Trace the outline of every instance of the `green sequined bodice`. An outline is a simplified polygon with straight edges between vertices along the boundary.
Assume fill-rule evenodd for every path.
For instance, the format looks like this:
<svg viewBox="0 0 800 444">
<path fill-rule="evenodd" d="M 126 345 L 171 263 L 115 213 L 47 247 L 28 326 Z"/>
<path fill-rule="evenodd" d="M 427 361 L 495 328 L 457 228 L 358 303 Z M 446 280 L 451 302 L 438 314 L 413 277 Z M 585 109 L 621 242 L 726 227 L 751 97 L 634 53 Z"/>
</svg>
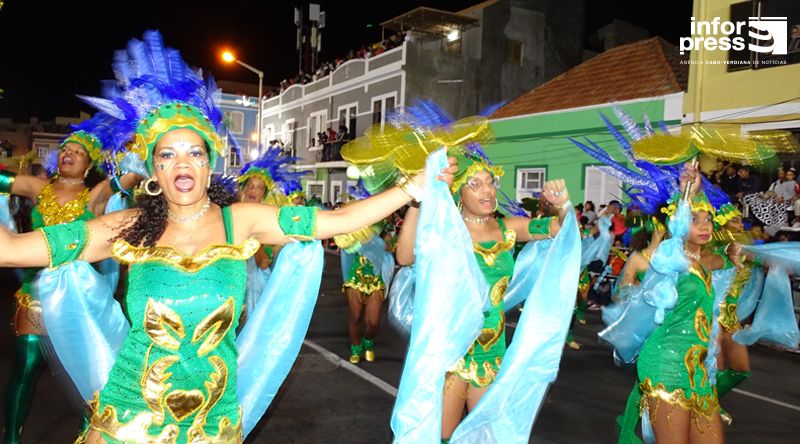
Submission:
<svg viewBox="0 0 800 444">
<path fill-rule="evenodd" d="M 707 369 L 705 363 L 710 335 L 714 300 L 710 274 L 692 267 L 689 272 L 682 274 L 677 281 L 678 300 L 675 306 L 666 316 L 664 321 L 646 341 L 639 355 L 638 362 L 638 372 L 641 390 L 647 395 L 680 405 L 688 410 L 707 416 L 717 404 L 714 388 L 709 382 Z"/>
</svg>

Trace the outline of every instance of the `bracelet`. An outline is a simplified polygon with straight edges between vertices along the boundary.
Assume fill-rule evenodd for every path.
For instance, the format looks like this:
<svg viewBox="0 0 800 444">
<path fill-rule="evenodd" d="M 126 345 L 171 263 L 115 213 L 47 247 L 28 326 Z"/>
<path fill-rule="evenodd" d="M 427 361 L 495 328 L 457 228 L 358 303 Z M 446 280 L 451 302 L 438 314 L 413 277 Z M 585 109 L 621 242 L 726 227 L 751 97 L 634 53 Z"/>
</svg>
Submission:
<svg viewBox="0 0 800 444">
<path fill-rule="evenodd" d="M 572 207 L 572 203 L 570 200 L 566 200 L 560 207 L 560 210 L 563 211 L 567 209 Z"/>
<path fill-rule="evenodd" d="M 396 183 L 395 185 L 404 192 L 416 202 L 421 202 L 422 200 L 423 191 L 417 184 L 407 177 L 408 176 L 403 175 Z"/>
<path fill-rule="evenodd" d="M 4 171 L 0 171 L 0 193 L 6 193 L 11 194 L 11 189 L 13 185 L 15 178 L 15 174 L 8 171 L 2 170 Z"/>
</svg>

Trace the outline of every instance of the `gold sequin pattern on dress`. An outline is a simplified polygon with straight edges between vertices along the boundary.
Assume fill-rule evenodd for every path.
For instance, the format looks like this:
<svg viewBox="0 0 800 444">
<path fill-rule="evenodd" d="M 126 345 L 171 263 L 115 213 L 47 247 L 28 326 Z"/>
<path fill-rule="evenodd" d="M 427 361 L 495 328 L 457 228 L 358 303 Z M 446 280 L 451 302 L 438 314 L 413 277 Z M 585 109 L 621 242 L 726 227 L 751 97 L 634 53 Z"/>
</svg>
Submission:
<svg viewBox="0 0 800 444">
<path fill-rule="evenodd" d="M 252 256 L 260 248 L 260 244 L 255 238 L 250 238 L 240 245 L 210 245 L 194 256 L 185 255 L 174 247 L 166 245 L 151 247 L 142 247 L 134 246 L 121 239 L 114 242 L 111 249 L 112 256 L 120 262 L 126 264 L 149 262 L 160 262 L 174 266 L 186 272 L 193 273 L 221 259 L 245 260 Z"/>
<path fill-rule="evenodd" d="M 515 245 L 516 241 L 516 232 L 508 228 L 504 233 L 504 241 L 495 243 L 492 247 L 486 248 L 477 243 L 473 243 L 473 248 L 476 253 L 481 255 L 487 266 L 493 267 L 496 261 L 497 256 L 502 252 L 512 249 Z"/>
<path fill-rule="evenodd" d="M 42 215 L 43 221 L 46 226 L 72 222 L 84 213 L 89 202 L 89 189 L 85 188 L 72 199 L 62 206 L 58 202 L 56 193 L 51 182 L 43 188 L 38 198 L 37 209 Z"/>
</svg>

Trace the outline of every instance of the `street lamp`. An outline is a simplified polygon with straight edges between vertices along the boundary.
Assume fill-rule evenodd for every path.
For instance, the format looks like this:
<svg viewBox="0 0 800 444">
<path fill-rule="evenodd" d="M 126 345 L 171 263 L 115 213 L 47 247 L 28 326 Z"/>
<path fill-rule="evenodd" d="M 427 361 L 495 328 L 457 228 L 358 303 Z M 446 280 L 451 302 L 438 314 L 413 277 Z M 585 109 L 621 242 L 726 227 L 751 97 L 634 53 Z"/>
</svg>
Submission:
<svg viewBox="0 0 800 444">
<path fill-rule="evenodd" d="M 237 59 L 231 51 L 225 50 L 221 55 L 222 59 L 227 63 L 231 63 L 234 62 L 258 75 L 259 79 L 259 84 L 257 106 L 258 106 L 257 115 L 257 135 L 258 141 L 257 146 L 257 150 L 259 150 L 262 139 L 262 111 L 263 105 L 262 100 L 263 82 L 264 72 L 253 67 L 252 66 Z"/>
</svg>

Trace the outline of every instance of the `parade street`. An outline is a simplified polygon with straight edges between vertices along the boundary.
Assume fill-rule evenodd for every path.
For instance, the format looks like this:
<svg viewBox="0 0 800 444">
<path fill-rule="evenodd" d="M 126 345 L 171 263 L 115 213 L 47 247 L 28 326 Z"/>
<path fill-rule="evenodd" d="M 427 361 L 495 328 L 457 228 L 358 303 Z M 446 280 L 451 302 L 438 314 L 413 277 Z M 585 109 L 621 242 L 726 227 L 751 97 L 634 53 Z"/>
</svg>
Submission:
<svg viewBox="0 0 800 444">
<path fill-rule="evenodd" d="M 289 376 L 268 412 L 246 442 L 251 443 L 390 443 L 392 438 L 389 422 L 407 345 L 384 320 L 376 342 L 377 361 L 354 366 L 348 362 L 347 317 L 344 295 L 340 292 L 341 277 L 338 256 L 328 254 L 319 298 L 304 346 Z M 576 328 L 576 339 L 583 347 L 579 350 L 565 349 L 558 378 L 550 390 L 535 423 L 531 441 L 541 444 L 562 443 L 611 443 L 616 441 L 615 417 L 621 413 L 634 380 L 633 368 L 620 369 L 613 365 L 609 348 L 597 343 L 595 334 L 600 328 L 599 312 L 589 312 L 587 324 Z M 762 444 L 796 442 L 796 433 L 800 424 L 800 381 L 797 371 L 800 355 L 774 350 L 764 346 L 755 346 L 750 349 L 753 375 L 720 401 L 734 418 L 734 424 L 726 428 L 726 442 Z M 69 443 L 76 437 L 80 424 L 80 412 L 64 388 L 65 376 L 54 377 L 49 370 L 43 371 L 36 387 L 23 438 L 23 443 Z M 13 360 L 11 330 L 4 327 L 0 341 L 0 379 L 8 380 Z M 0 275 L 1 317 L 10 319 L 12 295 L 18 286 L 10 273 L 4 270 Z M 510 315 L 507 323 L 510 341 L 516 315 Z"/>
</svg>

